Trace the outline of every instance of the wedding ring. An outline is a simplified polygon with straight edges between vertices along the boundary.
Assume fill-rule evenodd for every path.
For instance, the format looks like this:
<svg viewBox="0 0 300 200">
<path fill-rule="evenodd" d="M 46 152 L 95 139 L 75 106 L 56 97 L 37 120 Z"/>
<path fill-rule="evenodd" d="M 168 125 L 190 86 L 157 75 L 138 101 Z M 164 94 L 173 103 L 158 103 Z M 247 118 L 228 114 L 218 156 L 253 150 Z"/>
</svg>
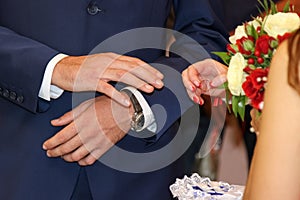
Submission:
<svg viewBox="0 0 300 200">
<path fill-rule="evenodd" d="M 210 89 L 210 81 L 208 80 L 201 80 L 199 87 L 201 90 L 201 91 L 205 93 L 209 91 L 208 90 Z"/>
</svg>

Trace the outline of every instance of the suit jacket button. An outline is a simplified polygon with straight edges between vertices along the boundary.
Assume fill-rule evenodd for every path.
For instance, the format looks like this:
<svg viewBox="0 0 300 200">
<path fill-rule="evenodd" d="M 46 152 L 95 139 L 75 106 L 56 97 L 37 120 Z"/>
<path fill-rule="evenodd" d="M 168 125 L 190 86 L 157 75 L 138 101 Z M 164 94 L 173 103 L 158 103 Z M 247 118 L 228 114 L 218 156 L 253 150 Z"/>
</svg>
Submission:
<svg viewBox="0 0 300 200">
<path fill-rule="evenodd" d="M 17 100 L 18 103 L 22 103 L 24 101 L 24 97 L 21 95 L 22 96 L 18 96 L 16 100 Z"/>
<path fill-rule="evenodd" d="M 16 92 L 10 92 L 9 98 L 12 100 L 16 100 L 17 95 Z"/>
<path fill-rule="evenodd" d="M 3 92 L 3 88 L 0 87 L 0 94 L 1 96 Z"/>
<path fill-rule="evenodd" d="M 9 97 L 9 90 L 5 89 L 4 88 L 3 93 L 2 95 L 7 98 Z"/>
<path fill-rule="evenodd" d="M 102 10 L 98 8 L 100 7 L 98 7 L 96 2 L 90 2 L 87 8 L 87 12 L 91 15 L 95 15 L 102 11 Z"/>
</svg>

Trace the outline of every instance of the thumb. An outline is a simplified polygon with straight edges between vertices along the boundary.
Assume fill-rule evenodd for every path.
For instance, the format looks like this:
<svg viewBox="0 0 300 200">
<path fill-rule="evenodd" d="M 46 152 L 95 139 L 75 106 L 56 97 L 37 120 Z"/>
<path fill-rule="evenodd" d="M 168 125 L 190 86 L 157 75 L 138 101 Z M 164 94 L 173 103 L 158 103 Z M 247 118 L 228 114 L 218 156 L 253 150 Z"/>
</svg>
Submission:
<svg viewBox="0 0 300 200">
<path fill-rule="evenodd" d="M 54 126 L 62 126 L 68 124 L 73 121 L 74 117 L 73 115 L 73 111 L 70 111 L 66 113 L 62 116 L 56 119 L 51 120 L 51 124 Z"/>
<path fill-rule="evenodd" d="M 219 75 L 214 78 L 213 79 L 211 82 L 211 86 L 214 87 L 218 87 L 220 86 L 227 81 L 227 75 L 225 74 L 221 74 Z"/>
<path fill-rule="evenodd" d="M 93 103 L 95 99 L 91 99 L 84 102 L 72 110 L 66 113 L 60 117 L 55 119 L 51 120 L 51 124 L 54 126 L 61 126 L 66 125 L 73 121 L 82 113 Z"/>
</svg>

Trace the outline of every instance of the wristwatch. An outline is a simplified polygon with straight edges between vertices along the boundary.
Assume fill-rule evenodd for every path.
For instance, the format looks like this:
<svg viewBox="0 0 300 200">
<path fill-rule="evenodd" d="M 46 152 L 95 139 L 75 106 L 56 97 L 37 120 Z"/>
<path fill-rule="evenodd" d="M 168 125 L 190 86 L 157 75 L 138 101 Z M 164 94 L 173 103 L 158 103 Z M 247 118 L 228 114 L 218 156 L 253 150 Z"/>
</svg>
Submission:
<svg viewBox="0 0 300 200">
<path fill-rule="evenodd" d="M 145 120 L 143 112 L 143 110 L 137 99 L 133 93 L 129 90 L 125 88 L 121 90 L 123 91 L 121 92 L 125 92 L 130 98 L 130 100 L 134 109 L 134 113 L 132 117 L 131 126 L 131 130 L 138 132 L 142 131 L 144 126 Z"/>
</svg>

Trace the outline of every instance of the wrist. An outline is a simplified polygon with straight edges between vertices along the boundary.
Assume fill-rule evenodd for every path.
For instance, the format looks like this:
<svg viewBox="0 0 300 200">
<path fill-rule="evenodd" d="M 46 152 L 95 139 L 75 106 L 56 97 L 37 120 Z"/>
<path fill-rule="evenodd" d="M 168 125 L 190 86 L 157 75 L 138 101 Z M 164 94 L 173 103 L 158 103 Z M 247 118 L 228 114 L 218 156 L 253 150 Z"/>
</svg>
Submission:
<svg viewBox="0 0 300 200">
<path fill-rule="evenodd" d="M 67 56 L 59 61 L 55 66 L 53 72 L 51 80 L 51 84 L 64 89 L 68 90 L 72 90 L 72 87 L 74 86 L 67 84 L 69 83 L 73 83 L 74 81 L 74 77 L 76 77 L 76 74 L 78 70 L 82 64 L 83 60 L 84 60 L 83 56 Z"/>
</svg>

